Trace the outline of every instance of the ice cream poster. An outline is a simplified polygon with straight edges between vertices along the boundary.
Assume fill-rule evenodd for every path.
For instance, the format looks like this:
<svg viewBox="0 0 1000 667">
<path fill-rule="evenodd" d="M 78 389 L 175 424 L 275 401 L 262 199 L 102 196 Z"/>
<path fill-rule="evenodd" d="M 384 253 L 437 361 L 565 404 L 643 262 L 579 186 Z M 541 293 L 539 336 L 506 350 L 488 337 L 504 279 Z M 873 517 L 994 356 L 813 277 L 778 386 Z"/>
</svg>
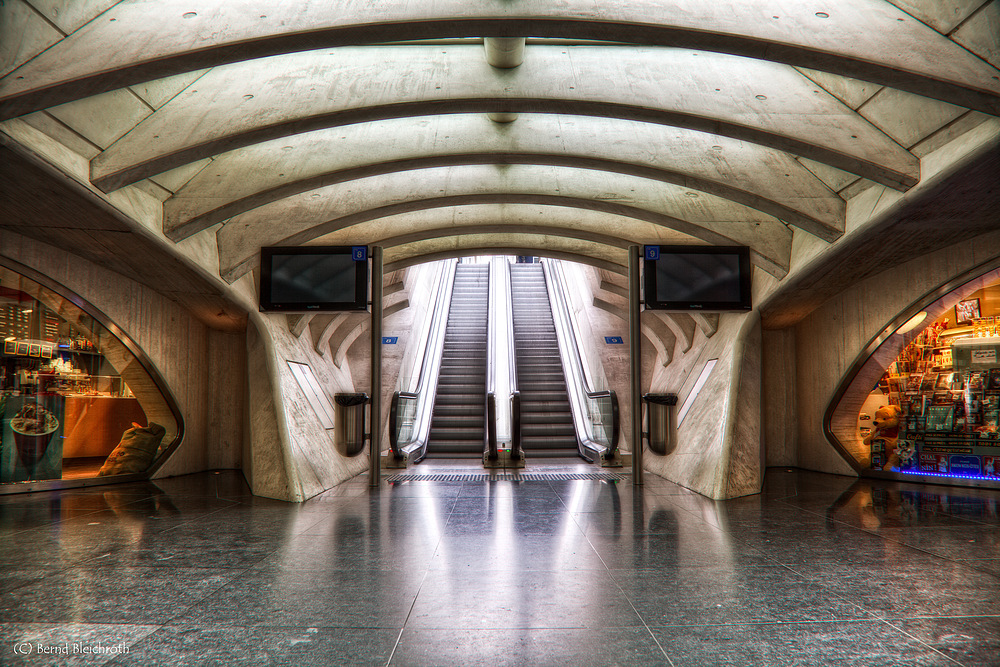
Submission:
<svg viewBox="0 0 1000 667">
<path fill-rule="evenodd" d="M 2 439 L 0 443 L 0 483 L 62 478 L 62 454 L 64 397 L 56 395 L 40 396 L 5 396 L 2 414 Z"/>
</svg>

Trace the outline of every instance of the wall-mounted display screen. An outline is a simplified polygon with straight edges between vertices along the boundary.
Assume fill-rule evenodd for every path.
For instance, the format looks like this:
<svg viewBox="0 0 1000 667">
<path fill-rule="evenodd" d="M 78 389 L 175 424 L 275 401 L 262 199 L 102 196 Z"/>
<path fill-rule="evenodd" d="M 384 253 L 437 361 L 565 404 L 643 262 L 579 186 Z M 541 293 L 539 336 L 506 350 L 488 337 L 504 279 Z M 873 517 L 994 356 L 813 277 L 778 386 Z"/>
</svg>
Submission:
<svg viewBox="0 0 1000 667">
<path fill-rule="evenodd" d="M 644 264 L 645 306 L 651 309 L 720 311 L 751 310 L 751 270 L 749 248 L 740 246 L 646 246 Z"/>
<path fill-rule="evenodd" d="M 367 253 L 365 247 L 339 246 L 294 246 L 290 247 L 267 247 L 261 249 L 260 311 L 305 312 L 366 310 L 368 295 Z"/>
</svg>

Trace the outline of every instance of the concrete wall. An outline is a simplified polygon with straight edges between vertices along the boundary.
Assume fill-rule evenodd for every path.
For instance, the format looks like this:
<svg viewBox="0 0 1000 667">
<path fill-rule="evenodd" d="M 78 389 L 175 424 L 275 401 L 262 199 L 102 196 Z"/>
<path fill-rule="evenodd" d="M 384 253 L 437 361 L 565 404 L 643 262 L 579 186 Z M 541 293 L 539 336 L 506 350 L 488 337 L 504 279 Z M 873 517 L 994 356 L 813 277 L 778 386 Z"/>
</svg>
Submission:
<svg viewBox="0 0 1000 667">
<path fill-rule="evenodd" d="M 709 339 L 699 332 L 689 351 L 668 365 L 657 369 L 650 382 L 650 391 L 658 393 L 677 393 L 679 412 L 709 360 L 717 359 L 716 364 L 675 433 L 676 446 L 669 454 L 660 457 L 646 450 L 643 461 L 647 470 L 707 496 L 719 499 L 736 497 L 758 492 L 762 479 L 761 453 L 760 374 L 761 334 L 759 318 L 755 313 L 721 315 L 718 331 Z"/>
<path fill-rule="evenodd" d="M 824 415 L 841 380 L 870 341 L 907 307 L 951 279 L 1000 254 L 1000 233 L 990 233 L 972 241 L 964 242 L 916 258 L 864 281 L 830 299 L 794 328 L 796 419 L 785 420 L 786 428 L 782 432 L 776 420 L 769 429 L 768 460 L 825 472 L 854 475 L 854 471 L 826 438 L 822 428 Z M 779 416 L 786 410 L 787 400 L 784 396 L 766 393 L 765 414 Z M 793 462 L 788 454 L 786 442 L 793 438 L 798 442 Z M 766 374 L 769 386 L 774 386 L 779 373 Z M 792 334 L 768 332 L 772 341 Z"/>
<path fill-rule="evenodd" d="M 762 417 L 763 421 L 766 466 L 794 466 L 798 464 L 797 451 L 798 417 L 797 405 L 795 329 L 789 328 L 780 330 L 763 330 L 762 335 L 762 394 L 764 406 Z"/>
<path fill-rule="evenodd" d="M 664 456 L 655 455 L 647 449 L 643 459 L 646 470 L 713 498 L 728 498 L 757 493 L 762 482 L 761 355 L 762 346 L 760 320 L 757 314 L 726 313 L 721 315 L 718 328 L 711 336 L 695 326 L 691 333 L 691 345 L 687 348 L 678 340 L 660 340 L 670 355 L 668 364 L 644 335 L 641 342 L 642 392 L 677 393 L 681 404 L 687 398 L 709 359 L 719 360 L 676 434 L 676 449 Z M 628 336 L 627 321 L 604 308 L 582 305 L 583 301 L 591 302 L 600 282 L 599 272 L 591 267 L 574 268 L 584 276 L 576 285 L 581 297 L 573 299 L 589 359 L 595 368 L 600 365 L 607 387 L 618 392 L 621 413 L 622 449 L 631 450 L 629 427 L 631 416 L 628 347 L 604 344 L 603 335 Z M 755 274 L 754 299 L 758 300 L 775 287 L 777 281 L 758 270 Z M 641 313 L 643 323 L 660 316 L 652 311 Z"/>
<path fill-rule="evenodd" d="M 307 364 L 332 403 L 335 393 L 357 391 L 351 375 L 351 360 L 346 359 L 340 367 L 336 365 L 329 351 L 322 355 L 316 350 L 309 328 L 297 337 L 290 329 L 285 314 L 251 313 L 245 352 L 249 363 L 248 374 L 250 429 L 246 450 L 249 460 L 244 462 L 244 471 L 255 494 L 287 501 L 302 501 L 362 472 L 369 466 L 367 453 L 347 458 L 336 451 L 334 439 L 335 431 L 324 428 L 291 371 L 288 362 Z M 256 289 L 250 276 L 246 276 L 233 287 L 250 298 Z"/>
<path fill-rule="evenodd" d="M 8 231 L 0 229 L 0 254 L 35 270 L 87 301 L 124 331 L 148 357 L 176 400 L 184 420 L 185 432 L 182 444 L 157 472 L 157 478 L 219 468 L 241 468 L 244 436 L 246 371 L 243 335 L 212 330 L 199 321 L 186 309 L 155 291 L 79 257 Z"/>
</svg>

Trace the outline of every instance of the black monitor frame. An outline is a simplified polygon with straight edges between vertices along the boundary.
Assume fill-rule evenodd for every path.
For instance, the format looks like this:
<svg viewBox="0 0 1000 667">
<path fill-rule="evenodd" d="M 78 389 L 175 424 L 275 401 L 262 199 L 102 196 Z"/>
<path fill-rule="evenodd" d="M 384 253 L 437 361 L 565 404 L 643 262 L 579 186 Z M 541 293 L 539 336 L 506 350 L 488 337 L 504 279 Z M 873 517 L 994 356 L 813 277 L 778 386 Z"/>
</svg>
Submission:
<svg viewBox="0 0 1000 667">
<path fill-rule="evenodd" d="M 352 258 L 354 252 L 360 246 L 273 246 L 261 248 L 260 255 L 261 261 L 259 307 L 260 312 L 280 312 L 291 313 L 359 311 L 366 311 L 368 307 L 368 254 L 365 246 L 364 260 L 353 259 L 356 266 L 354 299 L 350 301 L 277 302 L 272 299 L 272 280 L 271 269 L 273 257 L 284 255 L 345 255 Z"/>
<path fill-rule="evenodd" d="M 646 308 L 651 310 L 696 311 L 708 312 L 719 311 L 752 311 L 750 249 L 745 246 L 705 246 L 683 245 L 658 246 L 660 254 L 720 254 L 737 255 L 739 262 L 740 299 L 735 301 L 674 301 L 657 298 L 656 262 L 661 260 L 648 260 L 644 251 L 644 295 Z"/>
</svg>

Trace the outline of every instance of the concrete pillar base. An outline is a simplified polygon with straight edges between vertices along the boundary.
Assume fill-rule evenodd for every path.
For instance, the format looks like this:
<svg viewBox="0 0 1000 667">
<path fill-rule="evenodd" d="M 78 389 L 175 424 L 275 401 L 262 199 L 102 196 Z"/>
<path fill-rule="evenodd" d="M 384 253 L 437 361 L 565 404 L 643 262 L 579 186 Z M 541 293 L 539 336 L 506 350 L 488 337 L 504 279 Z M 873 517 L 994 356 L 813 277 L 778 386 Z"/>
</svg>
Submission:
<svg viewBox="0 0 1000 667">
<path fill-rule="evenodd" d="M 382 453 L 381 460 L 381 467 L 384 469 L 406 469 L 409 464 L 409 458 L 406 454 L 402 459 L 397 459 L 390 450 Z"/>
<path fill-rule="evenodd" d="M 525 467 L 525 461 L 523 456 L 517 460 L 510 459 L 510 450 L 498 449 L 498 458 L 494 461 L 488 460 L 484 454 L 482 467 L 490 469 L 520 469 Z"/>
</svg>

